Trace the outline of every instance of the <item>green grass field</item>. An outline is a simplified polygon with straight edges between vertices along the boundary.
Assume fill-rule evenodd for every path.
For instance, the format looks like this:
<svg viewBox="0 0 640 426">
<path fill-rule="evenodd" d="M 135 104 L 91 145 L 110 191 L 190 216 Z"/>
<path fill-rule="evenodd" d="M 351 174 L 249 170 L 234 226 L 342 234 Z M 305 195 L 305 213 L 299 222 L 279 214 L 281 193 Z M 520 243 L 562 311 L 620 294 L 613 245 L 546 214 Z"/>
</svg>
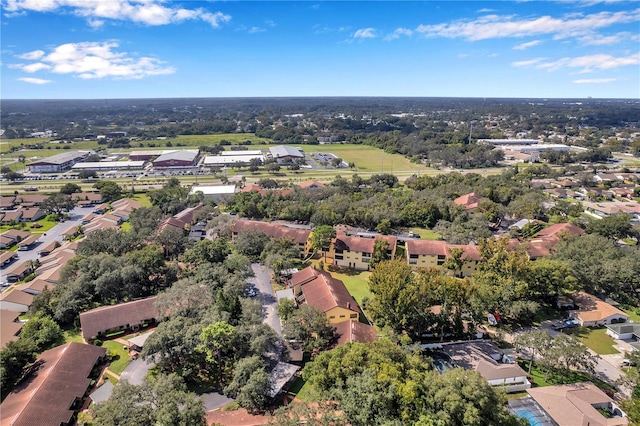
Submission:
<svg viewBox="0 0 640 426">
<path fill-rule="evenodd" d="M 364 271 L 350 271 L 343 273 L 331 271 L 331 275 L 335 278 L 343 281 L 349 292 L 357 302 L 361 305 L 364 298 L 371 298 L 372 295 L 369 289 L 368 280 L 372 272 Z"/>
<path fill-rule="evenodd" d="M 615 341 L 613 338 L 606 334 L 606 328 L 602 327 L 603 328 L 580 328 L 573 334 L 576 338 L 599 355 L 616 354 L 620 352 L 613 347 Z"/>
<path fill-rule="evenodd" d="M 120 375 L 124 369 L 128 364 L 130 362 L 130 358 L 128 354 L 128 350 L 124 349 L 124 345 L 114 340 L 109 341 L 104 341 L 102 346 L 114 353 L 114 356 L 111 363 L 108 368 L 114 373 Z"/>
</svg>

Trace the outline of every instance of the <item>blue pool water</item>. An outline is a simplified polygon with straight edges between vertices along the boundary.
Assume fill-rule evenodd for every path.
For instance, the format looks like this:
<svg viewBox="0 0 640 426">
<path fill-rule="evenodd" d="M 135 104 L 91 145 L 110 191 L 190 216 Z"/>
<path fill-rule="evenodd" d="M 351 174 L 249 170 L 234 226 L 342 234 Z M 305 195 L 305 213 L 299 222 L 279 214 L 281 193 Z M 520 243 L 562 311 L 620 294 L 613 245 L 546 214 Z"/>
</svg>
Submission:
<svg viewBox="0 0 640 426">
<path fill-rule="evenodd" d="M 516 411 L 516 415 L 519 417 L 527 419 L 529 423 L 531 426 L 535 426 L 541 424 L 542 424 L 538 418 L 534 413 L 530 411 L 525 409 L 521 409 L 521 410 Z"/>
</svg>

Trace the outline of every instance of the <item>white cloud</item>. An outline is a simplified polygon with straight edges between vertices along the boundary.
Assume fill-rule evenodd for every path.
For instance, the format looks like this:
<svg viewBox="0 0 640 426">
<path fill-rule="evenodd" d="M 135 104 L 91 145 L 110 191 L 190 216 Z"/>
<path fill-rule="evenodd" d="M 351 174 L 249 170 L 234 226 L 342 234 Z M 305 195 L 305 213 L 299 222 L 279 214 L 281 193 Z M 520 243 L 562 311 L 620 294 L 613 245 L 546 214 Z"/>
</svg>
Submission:
<svg viewBox="0 0 640 426">
<path fill-rule="evenodd" d="M 496 10 L 489 8 L 483 8 L 476 11 L 479 13 L 488 13 L 493 12 Z"/>
<path fill-rule="evenodd" d="M 42 79 L 38 78 L 22 77 L 23 78 L 18 78 L 19 81 L 22 81 L 27 83 L 40 85 L 47 84 L 53 82 L 50 80 Z"/>
<path fill-rule="evenodd" d="M 105 19 L 134 22 L 152 26 L 183 22 L 187 20 L 200 20 L 208 23 L 214 27 L 218 27 L 222 24 L 229 21 L 231 17 L 220 12 L 211 13 L 202 8 L 190 9 L 166 6 L 164 0 L 5 0 L 4 9 L 9 16 L 31 11 L 41 12 L 70 11 L 75 15 L 86 18 L 89 24 L 94 27 L 104 24 Z"/>
<path fill-rule="evenodd" d="M 33 73 L 42 70 L 46 70 L 51 68 L 50 66 L 44 63 L 40 62 L 37 62 L 26 65 L 19 66 L 20 69 L 24 71 L 29 73 Z"/>
<path fill-rule="evenodd" d="M 69 43 L 55 47 L 47 54 L 40 57 L 38 62 L 34 62 L 30 64 L 15 64 L 11 66 L 30 73 L 45 70 L 57 74 L 69 74 L 84 79 L 116 78 L 123 79 L 138 79 L 154 75 L 172 74 L 176 71 L 173 67 L 165 66 L 163 62 L 151 57 L 132 57 L 128 53 L 113 51 L 120 45 L 115 40 L 105 42 L 91 42 Z"/>
<path fill-rule="evenodd" d="M 575 14 L 561 18 L 557 18 L 549 16 L 543 16 L 535 18 L 518 18 L 514 16 L 487 15 L 473 20 L 460 20 L 452 22 L 433 25 L 421 25 L 416 28 L 416 32 L 420 33 L 427 37 L 463 38 L 472 41 L 491 39 L 496 38 L 521 37 L 545 34 L 552 34 L 555 39 L 593 34 L 594 30 L 617 24 L 636 22 L 640 21 L 640 8 L 631 11 L 609 12 L 601 12 L 587 15 Z"/>
<path fill-rule="evenodd" d="M 515 50 L 524 50 L 531 47 L 535 46 L 543 42 L 540 40 L 533 40 L 533 41 L 522 43 L 517 45 L 512 48 Z"/>
<path fill-rule="evenodd" d="M 611 45 L 619 43 L 625 41 L 640 41 L 640 34 L 633 34 L 629 32 L 620 32 L 615 34 L 606 36 L 599 34 L 590 34 L 580 37 L 579 39 L 583 44 L 590 45 Z"/>
<path fill-rule="evenodd" d="M 547 58 L 537 57 L 539 58 L 535 58 L 527 60 L 512 62 L 512 66 L 521 68 L 522 67 L 529 67 L 537 64 L 545 60 Z"/>
<path fill-rule="evenodd" d="M 252 34 L 255 33 L 265 32 L 266 30 L 266 29 L 255 26 L 249 29 L 248 32 Z"/>
<path fill-rule="evenodd" d="M 373 38 L 377 37 L 376 32 L 374 28 L 365 28 L 361 29 L 357 29 L 353 35 L 354 38 Z"/>
<path fill-rule="evenodd" d="M 29 52 L 19 55 L 17 55 L 18 58 L 26 60 L 36 60 L 41 58 L 46 53 L 42 50 L 34 50 L 36 51 Z"/>
<path fill-rule="evenodd" d="M 534 67 L 538 69 L 545 69 L 552 71 L 563 68 L 581 68 L 580 73 L 585 73 L 597 70 L 607 70 L 625 66 L 636 65 L 640 64 L 640 52 L 623 57 L 616 57 L 606 54 L 600 54 L 588 55 L 577 57 L 566 57 L 553 61 L 547 61 L 542 58 L 537 58 L 527 61 L 513 62 L 511 66 L 518 67 Z"/>
<path fill-rule="evenodd" d="M 397 28 L 394 32 L 385 37 L 385 40 L 389 41 L 392 40 L 399 38 L 401 36 L 405 36 L 410 37 L 413 33 L 414 31 L 410 29 L 400 27 L 402 28 Z"/>
<path fill-rule="evenodd" d="M 602 84 L 617 81 L 617 79 L 615 78 L 597 78 L 595 79 L 582 79 L 574 80 L 573 83 L 578 84 Z"/>
</svg>

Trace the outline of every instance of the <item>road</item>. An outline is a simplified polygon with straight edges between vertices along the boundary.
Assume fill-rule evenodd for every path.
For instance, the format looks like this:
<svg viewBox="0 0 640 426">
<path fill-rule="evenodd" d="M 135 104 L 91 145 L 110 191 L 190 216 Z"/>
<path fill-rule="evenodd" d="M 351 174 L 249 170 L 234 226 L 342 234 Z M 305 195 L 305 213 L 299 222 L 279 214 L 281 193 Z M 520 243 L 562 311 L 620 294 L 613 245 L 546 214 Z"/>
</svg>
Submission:
<svg viewBox="0 0 640 426">
<path fill-rule="evenodd" d="M 263 305 L 264 316 L 263 323 L 268 324 L 278 335 L 282 337 L 282 329 L 279 317 L 277 315 L 277 299 L 271 283 L 271 276 L 273 272 L 271 269 L 259 264 L 253 263 L 252 268 L 255 276 L 249 279 L 248 282 L 253 283 L 258 291 L 258 297 L 261 301 Z"/>
<path fill-rule="evenodd" d="M 39 238 L 40 243 L 32 249 L 27 251 L 17 251 L 19 259 L 0 272 L 0 281 L 4 282 L 3 276 L 5 270 L 9 270 L 14 265 L 30 260 L 35 260 L 41 258 L 38 254 L 39 248 L 44 246 L 53 241 L 63 242 L 62 234 L 69 229 L 81 225 L 81 219 L 86 215 L 92 211 L 92 209 L 76 207 L 69 212 L 69 219 L 56 225 L 45 233 Z"/>
</svg>

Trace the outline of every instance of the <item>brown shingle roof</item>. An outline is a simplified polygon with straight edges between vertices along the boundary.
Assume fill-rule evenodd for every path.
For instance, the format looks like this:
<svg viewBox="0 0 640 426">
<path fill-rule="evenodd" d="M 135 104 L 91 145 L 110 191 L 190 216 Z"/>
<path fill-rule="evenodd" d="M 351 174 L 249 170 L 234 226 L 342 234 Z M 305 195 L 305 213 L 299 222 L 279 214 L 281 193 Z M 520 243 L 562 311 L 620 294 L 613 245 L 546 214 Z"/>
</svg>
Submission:
<svg viewBox="0 0 640 426">
<path fill-rule="evenodd" d="M 362 253 L 373 253 L 375 242 L 378 240 L 385 240 L 389 243 L 388 250 L 394 251 L 398 239 L 394 236 L 382 235 L 378 235 L 374 238 L 368 238 L 364 237 L 347 235 L 344 231 L 338 231 L 336 237 L 333 241 L 335 249 L 339 249 Z"/>
<path fill-rule="evenodd" d="M 441 255 L 448 256 L 447 244 L 445 241 L 423 240 L 406 240 L 406 250 L 409 255 L 413 254 L 424 255 Z"/>
<path fill-rule="evenodd" d="M 350 320 L 335 324 L 336 333 L 339 337 L 337 343 L 339 345 L 351 342 L 369 343 L 375 341 L 377 338 L 377 334 L 375 328 L 370 325 L 362 323 L 356 320 Z"/>
<path fill-rule="evenodd" d="M 289 281 L 290 286 L 293 287 L 301 285 L 311 281 L 320 275 L 320 271 L 310 266 L 300 271 L 293 274 L 292 275 Z"/>
<path fill-rule="evenodd" d="M 8 342 L 17 340 L 18 338 L 17 334 L 23 326 L 23 324 L 17 320 L 20 314 L 21 313 L 2 309 L 0 312 L 0 349 L 4 347 Z"/>
<path fill-rule="evenodd" d="M 305 284 L 301 287 L 306 303 L 319 309 L 325 313 L 334 308 L 339 307 L 351 310 L 355 312 L 361 312 L 358 304 L 348 291 L 342 281 L 335 279 L 328 273 L 320 271 L 319 277 Z"/>
<path fill-rule="evenodd" d="M 246 232 L 252 230 L 257 230 L 272 238 L 287 238 L 298 244 L 305 243 L 308 239 L 312 231 L 304 229 L 291 228 L 281 224 L 275 224 L 266 222 L 245 220 L 238 220 L 234 225 L 233 232 L 236 233 Z"/>
<path fill-rule="evenodd" d="M 1 234 L 2 236 L 9 237 L 17 241 L 28 237 L 31 234 L 27 231 L 24 231 L 15 229 L 11 229 L 6 231 Z"/>
<path fill-rule="evenodd" d="M 121 304 L 109 306 L 105 306 L 87 311 L 80 314 L 80 322 L 83 337 L 87 340 L 94 338 L 104 331 L 121 326 L 136 325 L 140 323 L 144 320 L 157 319 L 158 313 L 155 307 L 156 296 L 151 297 Z"/>
<path fill-rule="evenodd" d="M 575 302 L 579 307 L 578 316 L 581 320 L 586 322 L 597 321 L 603 321 L 612 316 L 613 315 L 620 315 L 629 318 L 627 314 L 608 303 L 594 296 L 584 292 L 576 292 L 571 296 Z"/>
<path fill-rule="evenodd" d="M 22 426 L 44 426 L 48 425 L 57 426 L 70 422 L 74 412 L 70 408 L 76 399 L 82 399 L 90 383 L 89 376 L 94 366 L 100 358 L 105 356 L 106 350 L 100 347 L 72 342 L 41 353 L 27 377 L 6 398 L 0 407 L 0 421 L 1 425 Z"/>
<path fill-rule="evenodd" d="M 30 306 L 33 300 L 34 296 L 19 290 L 15 290 L 11 291 L 6 291 L 0 295 L 0 301 L 14 303 L 27 306 Z"/>
</svg>

